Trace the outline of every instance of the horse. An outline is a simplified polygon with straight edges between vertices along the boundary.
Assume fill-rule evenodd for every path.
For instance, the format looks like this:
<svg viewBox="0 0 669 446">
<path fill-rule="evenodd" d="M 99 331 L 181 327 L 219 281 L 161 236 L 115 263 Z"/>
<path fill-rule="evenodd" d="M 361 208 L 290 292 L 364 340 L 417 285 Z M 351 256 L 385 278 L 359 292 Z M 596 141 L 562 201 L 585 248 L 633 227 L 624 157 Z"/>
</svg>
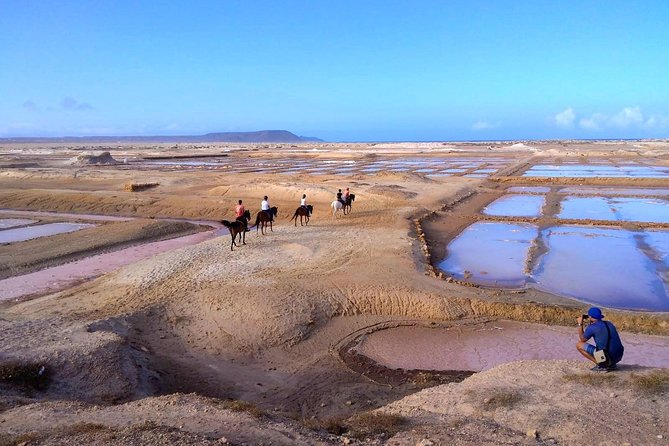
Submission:
<svg viewBox="0 0 669 446">
<path fill-rule="evenodd" d="M 251 217 L 250 211 L 246 210 L 242 216 L 236 218 L 236 220 L 232 222 L 226 220 L 222 220 L 221 223 L 228 229 L 232 239 L 231 246 L 231 251 L 233 250 L 233 246 L 238 246 L 235 242 L 237 235 L 239 235 L 239 241 L 245 245 L 245 234 L 248 230 L 248 223 Z"/>
<path fill-rule="evenodd" d="M 310 217 L 313 212 L 313 206 L 311 205 L 307 205 L 305 210 L 305 208 L 301 206 L 297 208 L 293 216 L 290 220 L 295 220 L 295 225 L 296 227 L 297 218 L 299 215 L 300 219 L 301 226 L 303 226 L 303 218 L 307 218 L 306 219 L 307 226 L 310 219 Z"/>
<path fill-rule="evenodd" d="M 245 228 L 244 232 L 240 232 L 239 235 L 239 241 L 241 242 L 243 236 L 245 240 L 245 232 L 248 232 L 248 223 L 250 222 L 251 218 L 251 214 L 249 210 L 245 210 L 245 211 L 242 216 L 236 217 L 236 221 L 244 223 L 246 227 Z"/>
<path fill-rule="evenodd" d="M 336 218 L 336 215 L 338 211 L 343 210 L 344 206 L 344 205 L 341 201 L 337 200 L 335 200 L 331 203 L 331 207 L 333 211 L 333 217 Z"/>
<path fill-rule="evenodd" d="M 350 194 L 346 199 L 343 207 L 343 211 L 344 215 L 345 215 L 351 212 L 352 208 L 352 203 L 355 199 L 355 194 Z"/>
<path fill-rule="evenodd" d="M 255 224 L 257 233 L 260 226 L 261 233 L 265 236 L 265 229 L 268 223 L 271 231 L 273 232 L 272 223 L 272 215 L 277 217 L 278 213 L 278 207 L 272 207 L 267 211 L 261 211 L 257 213 Z"/>
</svg>

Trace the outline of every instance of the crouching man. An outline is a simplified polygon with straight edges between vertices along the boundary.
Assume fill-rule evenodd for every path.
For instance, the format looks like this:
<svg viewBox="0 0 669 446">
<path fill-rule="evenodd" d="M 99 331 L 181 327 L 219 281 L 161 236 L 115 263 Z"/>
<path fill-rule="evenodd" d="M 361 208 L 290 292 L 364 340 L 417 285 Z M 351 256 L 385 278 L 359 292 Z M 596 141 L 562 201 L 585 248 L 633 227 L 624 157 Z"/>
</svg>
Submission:
<svg viewBox="0 0 669 446">
<path fill-rule="evenodd" d="M 604 316 L 599 308 L 593 307 L 588 310 L 587 315 L 583 315 L 577 318 L 579 338 L 579 341 L 576 346 L 578 350 L 582 355 L 596 365 L 590 370 L 597 371 L 607 371 L 615 369 L 617 363 L 623 358 L 624 348 L 616 328 L 611 322 L 603 320 Z M 606 360 L 602 362 L 598 362 L 599 350 L 604 350 L 606 356 Z M 593 337 L 595 345 L 587 342 Z M 588 323 L 586 328 L 583 326 Z"/>
</svg>

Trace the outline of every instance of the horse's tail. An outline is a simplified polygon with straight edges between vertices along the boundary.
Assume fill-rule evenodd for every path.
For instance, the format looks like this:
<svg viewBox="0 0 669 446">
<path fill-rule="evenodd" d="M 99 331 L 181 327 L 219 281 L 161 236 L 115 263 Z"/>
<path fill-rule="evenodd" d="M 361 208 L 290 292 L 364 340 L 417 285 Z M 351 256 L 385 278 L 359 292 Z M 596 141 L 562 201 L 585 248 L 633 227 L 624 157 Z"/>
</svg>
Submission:
<svg viewBox="0 0 669 446">
<path fill-rule="evenodd" d="M 294 215 L 288 220 L 290 221 L 294 220 L 295 218 L 295 221 L 298 215 L 298 211 L 297 209 L 294 213 Z"/>
<path fill-rule="evenodd" d="M 222 220 L 221 222 L 225 227 L 230 228 L 232 224 L 231 222 L 226 220 Z"/>
<path fill-rule="evenodd" d="M 262 213 L 258 212 L 256 216 L 255 225 L 253 226 L 258 226 L 258 225 L 260 222 L 260 214 Z"/>
</svg>

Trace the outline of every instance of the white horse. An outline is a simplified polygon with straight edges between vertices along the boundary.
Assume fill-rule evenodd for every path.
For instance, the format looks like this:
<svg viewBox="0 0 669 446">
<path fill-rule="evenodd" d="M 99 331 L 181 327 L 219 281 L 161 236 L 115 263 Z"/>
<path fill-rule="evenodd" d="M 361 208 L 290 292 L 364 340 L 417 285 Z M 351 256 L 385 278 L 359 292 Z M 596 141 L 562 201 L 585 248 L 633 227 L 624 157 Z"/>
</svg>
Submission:
<svg viewBox="0 0 669 446">
<path fill-rule="evenodd" d="M 331 207 L 333 211 L 333 217 L 336 218 L 336 216 L 337 212 L 342 211 L 343 214 L 343 209 L 344 205 L 338 200 L 336 200 L 331 203 Z"/>
</svg>

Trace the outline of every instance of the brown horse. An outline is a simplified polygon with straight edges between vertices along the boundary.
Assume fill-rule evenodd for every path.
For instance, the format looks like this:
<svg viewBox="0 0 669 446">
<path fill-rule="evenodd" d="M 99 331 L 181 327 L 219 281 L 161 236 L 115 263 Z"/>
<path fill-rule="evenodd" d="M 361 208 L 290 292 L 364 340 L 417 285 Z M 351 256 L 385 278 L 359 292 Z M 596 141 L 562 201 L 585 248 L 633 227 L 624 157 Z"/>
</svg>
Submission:
<svg viewBox="0 0 669 446">
<path fill-rule="evenodd" d="M 247 227 L 247 224 L 241 221 L 235 221 L 231 222 L 226 220 L 222 220 L 221 223 L 228 229 L 232 239 L 231 244 L 231 251 L 233 250 L 233 246 L 238 246 L 235 242 L 235 238 L 239 235 L 241 240 L 243 236 L 243 243 L 245 246 L 245 235 Z"/>
<path fill-rule="evenodd" d="M 242 238 L 243 236 L 245 240 L 245 232 L 249 232 L 248 225 L 251 219 L 251 214 L 249 210 L 245 210 L 245 211 L 242 216 L 236 218 L 236 221 L 244 223 L 246 227 L 245 228 L 244 232 L 240 232 L 239 235 L 239 241 L 242 242 Z"/>
<path fill-rule="evenodd" d="M 345 216 L 346 214 L 351 213 L 352 207 L 352 203 L 355 199 L 355 194 L 350 194 L 346 199 L 343 208 L 343 212 Z"/>
<path fill-rule="evenodd" d="M 303 226 L 303 218 L 307 219 L 305 224 L 309 225 L 308 224 L 310 217 L 313 212 L 313 207 L 312 205 L 308 205 L 307 204 L 306 209 L 302 206 L 298 207 L 295 212 L 293 216 L 290 220 L 295 220 L 295 225 L 296 227 L 297 218 L 299 215 L 300 219 L 301 226 Z"/>
<path fill-rule="evenodd" d="M 278 207 L 272 207 L 267 211 L 261 211 L 257 213 L 255 224 L 256 228 L 256 232 L 258 232 L 258 228 L 260 228 L 262 234 L 265 235 L 265 229 L 269 223 L 270 230 L 273 232 L 272 224 L 273 218 L 278 215 Z"/>
</svg>

